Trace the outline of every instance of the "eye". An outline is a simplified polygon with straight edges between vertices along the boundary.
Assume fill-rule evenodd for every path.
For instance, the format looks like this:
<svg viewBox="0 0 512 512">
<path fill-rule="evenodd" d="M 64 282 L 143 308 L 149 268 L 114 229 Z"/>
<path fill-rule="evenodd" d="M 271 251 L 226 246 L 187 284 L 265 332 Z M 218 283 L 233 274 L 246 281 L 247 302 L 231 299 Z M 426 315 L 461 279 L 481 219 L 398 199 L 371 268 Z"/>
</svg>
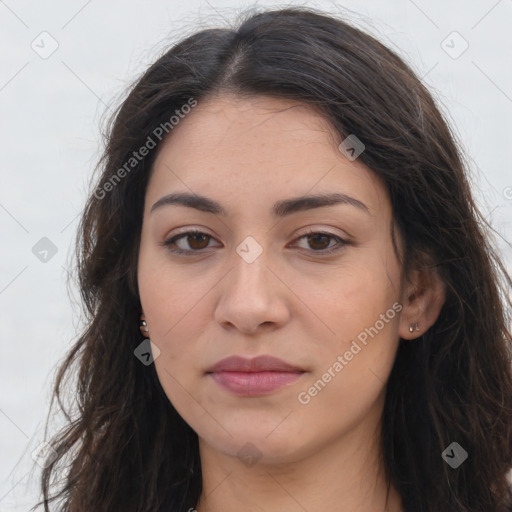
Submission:
<svg viewBox="0 0 512 512">
<path fill-rule="evenodd" d="M 310 247 L 317 247 L 312 252 L 328 255 L 338 251 L 344 248 L 344 246 L 349 245 L 349 241 L 327 232 L 319 232 L 311 230 L 298 238 L 297 240 L 305 239 Z M 338 243 L 329 247 L 330 243 L 333 239 Z"/>
<path fill-rule="evenodd" d="M 208 246 L 208 242 L 213 238 L 208 234 L 198 230 L 190 230 L 177 235 L 176 235 L 165 241 L 161 244 L 168 248 L 172 252 L 180 254 L 196 252 L 197 253 Z M 189 244 L 190 249 L 179 247 L 176 243 L 181 240 L 185 238 L 185 242 Z"/>
<path fill-rule="evenodd" d="M 208 247 L 209 242 L 213 239 L 213 237 L 199 230 L 190 230 L 174 236 L 160 244 L 165 246 L 172 252 L 178 254 L 184 254 L 199 253 Z M 331 233 L 325 232 L 321 232 L 310 230 L 295 240 L 305 239 L 310 247 L 314 247 L 309 251 L 325 255 L 328 255 L 338 251 L 351 243 L 347 240 L 343 239 Z M 188 244 L 189 248 L 180 247 L 177 243 L 183 241 Z M 338 242 L 330 246 L 330 244 L 333 240 Z"/>
</svg>

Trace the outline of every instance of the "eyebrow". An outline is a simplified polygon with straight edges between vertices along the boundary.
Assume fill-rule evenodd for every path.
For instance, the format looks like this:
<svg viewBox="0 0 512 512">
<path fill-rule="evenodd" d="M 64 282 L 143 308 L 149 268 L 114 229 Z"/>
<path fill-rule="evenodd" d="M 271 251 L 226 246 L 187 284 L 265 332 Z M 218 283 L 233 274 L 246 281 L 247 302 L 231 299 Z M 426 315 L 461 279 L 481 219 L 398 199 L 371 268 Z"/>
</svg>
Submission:
<svg viewBox="0 0 512 512">
<path fill-rule="evenodd" d="M 369 209 L 364 203 L 357 199 L 342 193 L 329 193 L 331 194 L 312 195 L 304 196 L 278 201 L 273 205 L 272 210 L 275 217 L 284 217 L 294 213 L 311 209 L 342 204 L 350 205 L 362 210 L 369 214 Z M 155 202 L 151 208 L 150 213 L 166 205 L 178 205 L 196 209 L 203 212 L 210 213 L 218 215 L 227 216 L 227 211 L 223 208 L 221 204 L 214 200 L 200 195 L 187 193 L 171 193 L 161 198 Z"/>
</svg>

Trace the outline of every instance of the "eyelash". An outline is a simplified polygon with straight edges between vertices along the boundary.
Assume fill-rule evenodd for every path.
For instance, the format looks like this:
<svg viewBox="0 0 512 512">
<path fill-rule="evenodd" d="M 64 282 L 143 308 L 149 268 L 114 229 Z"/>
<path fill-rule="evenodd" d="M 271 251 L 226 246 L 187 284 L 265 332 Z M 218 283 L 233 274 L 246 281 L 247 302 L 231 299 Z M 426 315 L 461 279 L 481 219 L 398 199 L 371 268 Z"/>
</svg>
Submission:
<svg viewBox="0 0 512 512">
<path fill-rule="evenodd" d="M 198 250 L 185 250 L 175 247 L 171 247 L 180 239 L 192 235 L 200 234 L 212 238 L 212 236 L 199 230 L 192 229 L 174 236 L 160 244 L 161 245 L 166 247 L 170 251 L 177 254 L 184 254 L 189 255 L 192 253 L 198 254 L 204 251 L 204 249 Z M 295 240 L 300 240 L 310 235 L 320 235 L 329 237 L 338 241 L 339 246 L 335 248 L 316 250 L 318 251 L 312 250 L 313 254 L 330 255 L 343 249 L 346 245 L 350 245 L 351 242 L 334 235 L 332 233 L 310 230 L 300 236 Z"/>
</svg>

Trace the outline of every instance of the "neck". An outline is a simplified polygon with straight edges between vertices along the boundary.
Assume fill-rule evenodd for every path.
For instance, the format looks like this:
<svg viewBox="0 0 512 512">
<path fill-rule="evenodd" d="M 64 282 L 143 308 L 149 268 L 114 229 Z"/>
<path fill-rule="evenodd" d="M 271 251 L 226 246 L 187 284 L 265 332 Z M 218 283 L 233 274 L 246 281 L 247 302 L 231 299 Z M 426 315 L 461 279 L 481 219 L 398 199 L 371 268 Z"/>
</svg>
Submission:
<svg viewBox="0 0 512 512">
<path fill-rule="evenodd" d="M 388 484 L 381 455 L 380 442 L 380 426 L 378 417 L 376 422 L 367 426 L 370 430 L 358 426 L 322 447 L 314 447 L 308 455 L 299 459 L 276 462 L 264 462 L 265 456 L 252 466 L 245 465 L 235 456 L 224 454 L 213 448 L 201 438 L 199 442 L 202 469 L 203 487 L 196 512 L 233 512 L 241 510 L 252 512 L 264 510 L 268 512 L 288 512 L 326 510 L 341 512 L 404 512 L 401 499 L 395 488 Z"/>
</svg>

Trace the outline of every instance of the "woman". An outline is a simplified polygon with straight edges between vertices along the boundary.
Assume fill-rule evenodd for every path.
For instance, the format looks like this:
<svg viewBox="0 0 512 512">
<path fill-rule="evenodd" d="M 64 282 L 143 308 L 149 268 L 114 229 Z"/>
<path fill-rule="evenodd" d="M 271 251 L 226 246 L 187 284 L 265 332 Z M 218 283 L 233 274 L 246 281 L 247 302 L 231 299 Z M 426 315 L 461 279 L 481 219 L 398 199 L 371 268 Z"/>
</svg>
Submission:
<svg viewBox="0 0 512 512">
<path fill-rule="evenodd" d="M 511 333 L 507 330 L 510 279 L 487 237 L 488 227 L 474 204 L 460 152 L 431 96 L 403 61 L 372 37 L 342 21 L 305 7 L 252 14 L 236 29 L 202 30 L 174 46 L 145 72 L 113 118 L 100 177 L 87 202 L 77 242 L 79 280 L 89 324 L 60 369 L 54 391 L 59 403 L 65 375 L 78 366 L 78 410 L 51 444 L 58 455 L 43 472 L 42 483 L 45 511 L 56 500 L 61 511 L 257 511 L 335 510 L 357 512 L 511 511 L 512 411 Z M 61 488 L 51 496 L 50 481 L 59 475 Z"/>
</svg>

